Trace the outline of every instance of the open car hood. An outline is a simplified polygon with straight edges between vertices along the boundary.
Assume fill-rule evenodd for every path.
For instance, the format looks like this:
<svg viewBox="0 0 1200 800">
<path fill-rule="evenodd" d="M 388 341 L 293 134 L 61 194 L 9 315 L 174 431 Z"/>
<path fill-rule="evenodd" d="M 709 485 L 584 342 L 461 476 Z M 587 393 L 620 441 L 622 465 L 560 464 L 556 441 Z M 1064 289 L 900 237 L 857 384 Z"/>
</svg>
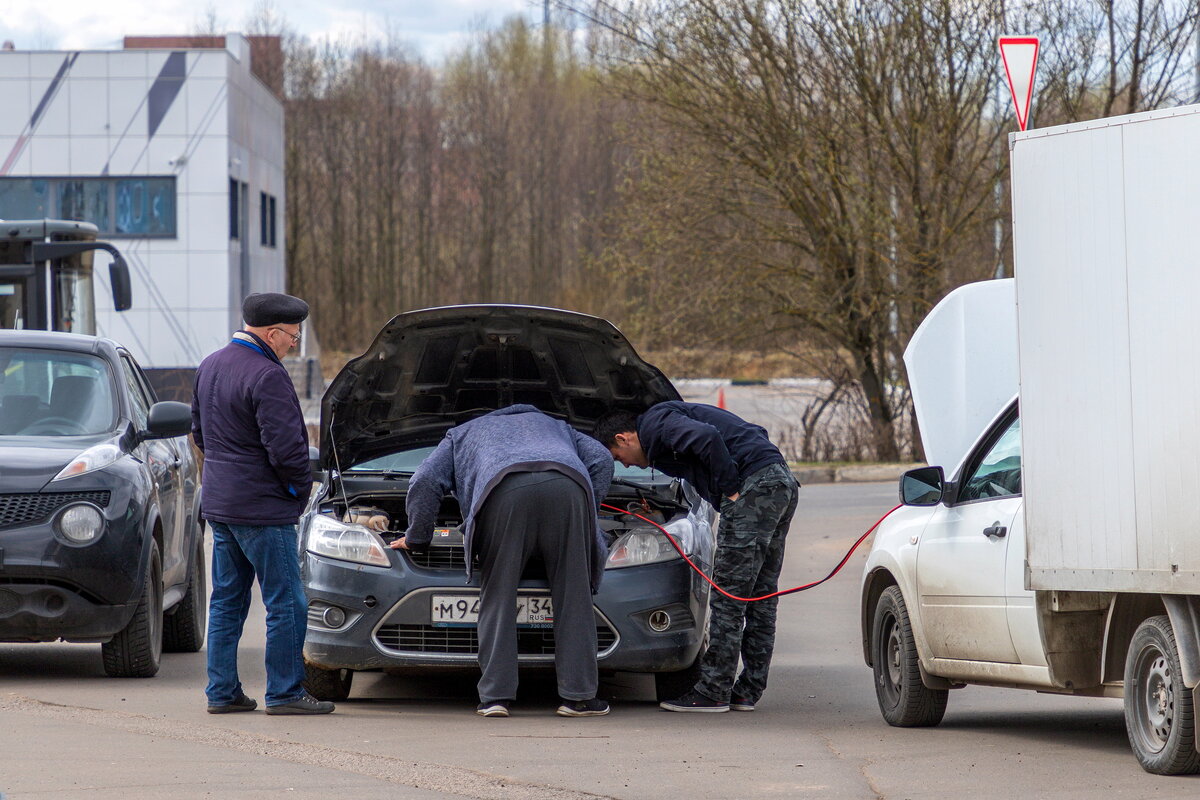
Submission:
<svg viewBox="0 0 1200 800">
<path fill-rule="evenodd" d="M 519 403 L 530 404 L 587 432 L 599 416 L 616 407 L 639 412 L 658 402 L 681 399 L 676 389 L 659 370 L 641 359 L 623 335 L 607 320 L 569 311 L 528 306 L 476 305 L 435 308 L 400 314 L 387 323 L 364 354 L 348 363 L 336 376 L 322 399 L 320 449 L 322 466 L 344 468 L 410 446 L 435 444 L 449 428 L 489 411 Z"/>
<path fill-rule="evenodd" d="M 904 353 L 920 433 L 928 464 L 942 466 L 949 478 L 988 425 L 1016 397 L 1019 387 L 1015 290 L 1013 278 L 967 284 L 951 292 L 931 310 L 914 334 Z"/>
</svg>

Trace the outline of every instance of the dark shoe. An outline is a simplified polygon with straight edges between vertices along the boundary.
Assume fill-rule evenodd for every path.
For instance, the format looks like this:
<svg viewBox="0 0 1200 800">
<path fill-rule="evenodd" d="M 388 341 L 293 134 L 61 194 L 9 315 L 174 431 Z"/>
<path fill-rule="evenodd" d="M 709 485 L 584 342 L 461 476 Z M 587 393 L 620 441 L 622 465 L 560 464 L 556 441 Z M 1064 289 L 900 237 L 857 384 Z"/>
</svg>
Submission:
<svg viewBox="0 0 1200 800">
<path fill-rule="evenodd" d="M 678 699 L 661 702 L 659 707 L 667 711 L 686 712 L 719 713 L 730 711 L 730 704 L 713 700 L 693 689 Z"/>
<path fill-rule="evenodd" d="M 297 699 L 287 703 L 276 705 L 268 705 L 265 712 L 269 715 L 304 715 L 327 714 L 334 711 L 335 705 L 328 701 L 320 701 L 307 693 Z"/>
<path fill-rule="evenodd" d="M 476 714 L 486 717 L 509 717 L 509 700 L 497 700 L 488 702 L 480 703 L 477 707 Z"/>
<path fill-rule="evenodd" d="M 563 700 L 556 712 L 559 716 L 570 717 L 579 717 L 607 715 L 610 711 L 610 707 L 607 702 L 596 698 L 585 700 Z"/>
<path fill-rule="evenodd" d="M 223 705 L 208 705 L 207 712 L 211 714 L 233 713 L 254 711 L 257 707 L 257 702 L 253 699 L 248 697 L 244 694 L 240 694 L 233 702 Z"/>
<path fill-rule="evenodd" d="M 733 711 L 748 712 L 753 712 L 755 709 L 755 702 L 744 697 L 732 696 L 728 707 Z"/>
</svg>

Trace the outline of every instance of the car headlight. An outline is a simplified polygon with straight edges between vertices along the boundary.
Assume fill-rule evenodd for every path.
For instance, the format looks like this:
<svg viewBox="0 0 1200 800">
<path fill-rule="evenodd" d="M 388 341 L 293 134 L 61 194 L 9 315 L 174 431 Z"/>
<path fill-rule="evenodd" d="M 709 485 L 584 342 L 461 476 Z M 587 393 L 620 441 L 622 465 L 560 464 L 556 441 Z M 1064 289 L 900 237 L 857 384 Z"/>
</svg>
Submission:
<svg viewBox="0 0 1200 800">
<path fill-rule="evenodd" d="M 606 569 L 611 569 L 664 562 L 680 558 L 678 553 L 667 538 L 655 528 L 638 528 L 627 532 L 617 539 L 610 548 Z M 663 526 L 676 540 L 684 551 L 690 554 L 694 539 L 694 527 L 687 519 L 679 519 Z"/>
<path fill-rule="evenodd" d="M 307 533 L 306 549 L 310 552 L 336 559 L 386 567 L 390 565 L 383 540 L 375 533 L 360 525 L 342 523 L 328 516 L 318 515 L 313 517 Z"/>
<path fill-rule="evenodd" d="M 97 470 L 108 466 L 120 459 L 123 453 L 119 447 L 110 443 L 103 443 L 90 448 L 82 452 L 69 463 L 53 478 L 51 482 L 73 477 Z"/>
<path fill-rule="evenodd" d="M 76 544 L 87 544 L 97 539 L 103 531 L 104 521 L 103 516 L 96 506 L 86 503 L 78 503 L 67 507 L 57 516 L 57 529 L 62 536 L 69 541 Z"/>
</svg>

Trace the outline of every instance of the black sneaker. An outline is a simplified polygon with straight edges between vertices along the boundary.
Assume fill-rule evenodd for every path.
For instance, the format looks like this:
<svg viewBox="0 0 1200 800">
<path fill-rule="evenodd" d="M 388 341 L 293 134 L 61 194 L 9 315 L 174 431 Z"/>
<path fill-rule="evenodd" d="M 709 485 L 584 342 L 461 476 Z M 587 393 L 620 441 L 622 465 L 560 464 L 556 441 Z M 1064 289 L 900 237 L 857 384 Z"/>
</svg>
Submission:
<svg viewBox="0 0 1200 800">
<path fill-rule="evenodd" d="M 257 702 L 253 699 L 248 697 L 243 693 L 238 696 L 234 701 L 228 704 L 220 705 L 209 704 L 207 708 L 207 713 L 214 714 L 245 712 L 254 711 L 257 707 Z"/>
<path fill-rule="evenodd" d="M 509 700 L 497 700 L 488 702 L 480 703 L 477 707 L 476 714 L 486 717 L 509 717 Z"/>
<path fill-rule="evenodd" d="M 660 702 L 660 708 L 670 711 L 684 712 L 719 713 L 730 711 L 730 704 L 713 700 L 693 689 L 681 697 L 674 700 Z"/>
<path fill-rule="evenodd" d="M 320 701 L 306 692 L 302 697 L 287 703 L 267 706 L 266 711 L 267 715 L 308 715 L 327 714 L 334 711 L 335 705 L 329 701 Z"/>
<path fill-rule="evenodd" d="M 556 712 L 559 716 L 570 717 L 579 717 L 607 715 L 610 711 L 610 707 L 607 702 L 596 698 L 585 700 L 563 700 Z"/>
<path fill-rule="evenodd" d="M 730 699 L 729 708 L 734 711 L 745 712 L 753 712 L 755 709 L 755 702 L 744 697 L 739 697 L 735 695 Z"/>
</svg>

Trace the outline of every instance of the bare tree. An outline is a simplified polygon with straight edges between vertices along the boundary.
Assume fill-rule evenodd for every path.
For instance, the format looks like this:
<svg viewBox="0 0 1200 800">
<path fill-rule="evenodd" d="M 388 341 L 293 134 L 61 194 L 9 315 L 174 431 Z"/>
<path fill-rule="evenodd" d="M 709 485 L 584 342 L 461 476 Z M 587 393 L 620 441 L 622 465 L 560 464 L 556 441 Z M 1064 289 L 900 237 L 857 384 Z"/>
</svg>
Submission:
<svg viewBox="0 0 1200 800">
<path fill-rule="evenodd" d="M 1186 102 L 1195 98 L 1195 45 L 1200 8 L 1195 3 L 1154 0 L 1036 0 L 1014 10 L 1012 17 L 1030 29 L 1043 33 L 1040 71 L 1044 77 L 1039 95 L 1039 123 L 1043 125 L 1132 113 Z"/>
<path fill-rule="evenodd" d="M 591 9 L 591 18 L 617 36 L 611 52 L 612 80 L 622 94 L 649 109 L 697 150 L 712 179 L 702 197 L 710 220 L 706 233 L 739 253 L 723 272 L 727 284 L 753 288 L 767 315 L 760 315 L 765 330 L 787 329 L 827 352 L 841 353 L 866 403 L 877 456 L 898 458 L 896 420 L 907 402 L 898 374 L 898 345 L 952 281 L 987 275 L 986 266 L 965 264 L 957 256 L 992 218 L 991 190 L 1001 169 L 996 154 L 1002 137 L 991 114 L 994 46 L 989 4 L 940 0 L 862 4 L 833 0 L 806 3 L 759 0 L 661 0 L 621 6 L 603 2 Z"/>
</svg>

